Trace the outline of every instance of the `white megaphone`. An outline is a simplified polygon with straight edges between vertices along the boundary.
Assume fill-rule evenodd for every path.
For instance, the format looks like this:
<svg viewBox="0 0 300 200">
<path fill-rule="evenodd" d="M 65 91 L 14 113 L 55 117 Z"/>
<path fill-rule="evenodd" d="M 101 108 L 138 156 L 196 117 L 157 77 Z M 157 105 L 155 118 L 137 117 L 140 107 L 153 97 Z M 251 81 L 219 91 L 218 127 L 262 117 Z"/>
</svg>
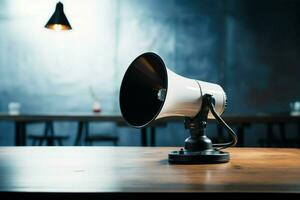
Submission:
<svg viewBox="0 0 300 200">
<path fill-rule="evenodd" d="M 186 78 L 176 74 L 167 68 L 159 55 L 149 52 L 139 56 L 130 64 L 123 78 L 120 90 L 120 109 L 123 117 L 128 124 L 134 127 L 140 128 L 148 125 L 155 120 L 166 117 L 177 116 L 182 116 L 186 117 L 186 128 L 190 129 L 191 135 L 185 142 L 185 148 L 178 151 L 170 152 L 168 161 L 176 163 L 213 163 L 228 162 L 229 158 L 229 153 L 219 151 L 219 149 L 234 145 L 236 142 L 236 137 L 232 130 L 229 128 L 219 116 L 224 112 L 227 102 L 227 98 L 225 93 L 221 86 L 212 83 Z M 207 118 L 215 118 L 224 125 L 227 130 L 233 134 L 233 142 L 222 144 L 212 144 L 209 138 L 207 138 L 204 131 L 206 126 Z"/>
</svg>

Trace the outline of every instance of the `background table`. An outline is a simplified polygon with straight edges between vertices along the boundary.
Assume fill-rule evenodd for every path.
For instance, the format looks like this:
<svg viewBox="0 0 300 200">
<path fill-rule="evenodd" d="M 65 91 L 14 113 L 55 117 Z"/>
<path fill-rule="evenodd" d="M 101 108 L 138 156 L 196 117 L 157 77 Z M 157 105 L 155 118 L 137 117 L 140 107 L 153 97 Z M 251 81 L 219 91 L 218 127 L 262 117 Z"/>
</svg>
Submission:
<svg viewBox="0 0 300 200">
<path fill-rule="evenodd" d="M 101 114 L 85 113 L 67 113 L 57 114 L 53 113 L 43 114 L 30 114 L 10 115 L 6 113 L 0 113 L 0 121 L 13 121 L 15 124 L 15 146 L 26 146 L 26 125 L 27 123 L 43 121 L 41 122 L 74 121 L 78 122 L 78 127 L 75 141 L 75 145 L 79 145 L 83 135 L 84 128 L 88 122 L 111 122 L 116 124 L 119 126 L 128 126 L 122 117 L 117 114 L 107 114 L 99 113 Z M 267 124 L 267 134 L 270 142 L 272 140 L 273 134 L 273 125 L 280 125 L 281 135 L 285 137 L 285 132 L 284 125 L 287 123 L 293 123 L 298 124 L 299 145 L 300 143 L 300 115 L 296 116 L 292 116 L 287 113 L 283 113 L 279 114 L 274 114 L 238 115 L 224 115 L 223 118 L 229 124 L 237 127 L 236 132 L 238 136 L 238 142 L 237 146 L 244 147 L 244 137 L 245 129 L 250 127 L 253 124 Z M 164 118 L 157 121 L 151 126 L 147 127 L 141 129 L 141 146 L 155 146 L 156 127 L 162 127 L 167 125 L 167 123 L 178 122 L 183 124 L 184 118 L 182 117 L 173 117 L 169 118 Z M 219 138 L 223 138 L 223 128 L 218 125 L 218 132 Z M 216 120 L 210 120 L 210 122 L 216 123 Z M 150 141 L 147 139 L 150 133 Z"/>
<path fill-rule="evenodd" d="M 30 114 L 10 115 L 6 113 L 0 113 L 0 121 L 13 121 L 15 124 L 15 146 L 26 146 L 26 137 L 27 139 L 26 130 L 26 126 L 28 123 L 41 122 L 59 122 L 63 121 L 66 122 L 70 122 L 74 121 L 78 123 L 77 133 L 76 134 L 75 145 L 80 145 L 86 127 L 88 122 L 111 122 L 116 124 L 119 126 L 128 126 L 124 120 L 121 115 L 105 114 L 81 113 L 71 113 L 55 114 L 51 113 L 45 114 Z M 149 143 L 147 139 L 147 133 L 151 132 L 150 143 L 154 143 L 155 137 L 155 130 L 150 127 L 146 127 L 141 129 L 141 145 L 145 147 Z"/>
<path fill-rule="evenodd" d="M 168 163 L 167 156 L 170 151 L 178 149 L 178 147 L 81 147 L 1 147 L 0 152 L 0 192 L 20 192 L 46 194 L 54 192 L 64 194 L 79 193 L 100 195 L 104 193 L 137 192 L 181 192 L 188 193 L 192 192 L 211 193 L 300 193 L 300 149 L 250 148 L 229 148 L 231 162 L 222 164 L 190 165 L 176 165 Z"/>
</svg>

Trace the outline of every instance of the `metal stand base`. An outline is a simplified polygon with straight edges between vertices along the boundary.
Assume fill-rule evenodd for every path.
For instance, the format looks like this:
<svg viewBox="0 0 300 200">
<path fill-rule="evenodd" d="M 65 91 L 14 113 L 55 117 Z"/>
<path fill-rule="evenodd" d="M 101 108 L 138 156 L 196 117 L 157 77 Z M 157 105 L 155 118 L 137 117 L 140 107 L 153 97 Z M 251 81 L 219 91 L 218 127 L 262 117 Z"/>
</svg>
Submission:
<svg viewBox="0 0 300 200">
<path fill-rule="evenodd" d="M 215 150 L 192 152 L 186 151 L 182 149 L 178 151 L 173 151 L 169 153 L 169 161 L 170 163 L 179 164 L 209 164 L 224 163 L 229 162 L 230 158 L 229 153 Z"/>
<path fill-rule="evenodd" d="M 202 99 L 202 103 L 201 108 L 198 114 L 194 118 L 185 118 L 185 128 L 189 129 L 190 135 L 185 141 L 185 146 L 179 151 L 174 151 L 169 154 L 169 163 L 186 164 L 197 164 L 195 163 L 203 164 L 207 164 L 224 163 L 229 162 L 229 153 L 220 151 L 219 149 L 227 147 L 230 143 L 212 144 L 212 141 L 207 137 L 205 133 L 209 111 L 211 111 L 217 119 L 217 117 L 224 124 L 228 127 L 219 116 L 216 112 L 214 108 L 214 100 L 212 95 L 205 94 Z M 233 131 L 229 128 L 231 132 L 235 135 Z M 235 144 L 236 141 L 231 144 Z"/>
</svg>

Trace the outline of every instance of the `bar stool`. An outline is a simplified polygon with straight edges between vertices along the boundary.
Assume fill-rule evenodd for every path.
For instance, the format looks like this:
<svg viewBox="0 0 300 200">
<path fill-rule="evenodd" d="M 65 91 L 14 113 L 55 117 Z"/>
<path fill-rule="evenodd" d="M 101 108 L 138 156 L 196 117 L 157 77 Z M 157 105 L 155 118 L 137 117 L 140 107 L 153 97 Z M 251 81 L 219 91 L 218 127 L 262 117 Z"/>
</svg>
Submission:
<svg viewBox="0 0 300 200">
<path fill-rule="evenodd" d="M 53 146 L 56 142 L 59 146 L 63 146 L 63 140 L 65 140 L 69 138 L 69 136 L 57 135 L 54 134 L 54 128 L 53 123 L 52 121 L 48 121 L 45 123 L 44 134 L 42 135 L 34 135 L 32 134 L 28 136 L 31 140 L 32 138 L 32 144 L 33 146 L 37 145 L 41 146 L 42 144 L 43 146 L 44 140 L 48 146 Z"/>
</svg>

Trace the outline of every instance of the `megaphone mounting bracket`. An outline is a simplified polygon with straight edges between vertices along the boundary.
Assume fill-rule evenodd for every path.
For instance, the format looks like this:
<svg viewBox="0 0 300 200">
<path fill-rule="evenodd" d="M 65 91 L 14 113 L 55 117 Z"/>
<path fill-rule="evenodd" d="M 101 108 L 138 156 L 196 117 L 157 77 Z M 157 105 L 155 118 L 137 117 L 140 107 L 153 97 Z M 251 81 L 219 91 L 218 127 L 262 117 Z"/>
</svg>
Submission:
<svg viewBox="0 0 300 200">
<path fill-rule="evenodd" d="M 229 161 L 229 153 L 221 151 L 213 147 L 211 140 L 207 137 L 205 132 L 207 123 L 208 114 L 210 110 L 210 105 L 214 102 L 214 98 L 210 95 L 207 94 L 203 96 L 202 105 L 199 113 L 193 118 L 185 118 L 185 128 L 190 130 L 190 136 L 185 141 L 185 147 L 177 151 L 172 151 L 169 155 L 169 162 L 174 163 L 184 164 L 203 163 L 223 163 Z"/>
</svg>

